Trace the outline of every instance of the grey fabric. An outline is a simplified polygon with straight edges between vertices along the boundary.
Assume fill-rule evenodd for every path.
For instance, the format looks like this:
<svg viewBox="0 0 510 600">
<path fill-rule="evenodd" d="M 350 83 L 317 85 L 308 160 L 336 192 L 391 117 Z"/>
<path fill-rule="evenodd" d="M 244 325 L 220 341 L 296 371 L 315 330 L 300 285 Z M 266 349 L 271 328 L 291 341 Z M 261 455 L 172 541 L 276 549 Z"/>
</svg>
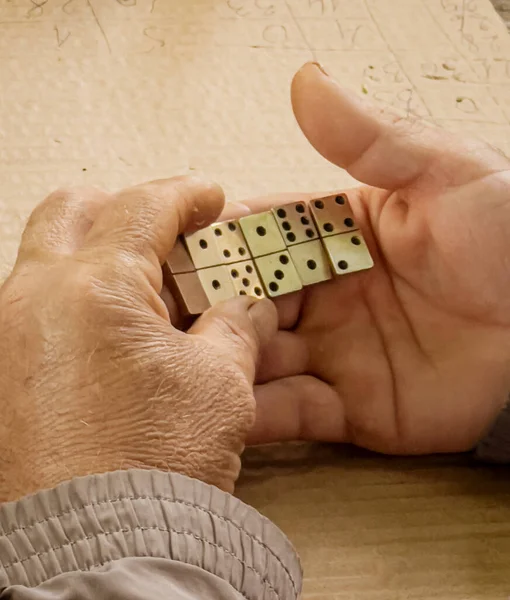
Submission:
<svg viewBox="0 0 510 600">
<path fill-rule="evenodd" d="M 301 569 L 296 554 L 287 538 L 269 521 L 252 508 L 215 488 L 183 476 L 155 471 L 133 470 L 80 478 L 16 502 L 0 505 L 0 598 L 31 600 L 137 599 L 141 598 L 190 600 L 198 598 L 222 600 L 284 600 L 297 598 L 301 588 Z"/>
<path fill-rule="evenodd" d="M 238 592 L 227 582 L 199 568 L 167 559 L 153 558 L 127 558 L 116 561 L 91 572 L 71 572 L 56 577 L 34 588 L 19 586 L 8 587 L 0 596 L 1 599 L 20 600 L 112 600 L 188 600 L 245 600 L 246 596 Z"/>
<path fill-rule="evenodd" d="M 476 449 L 476 457 L 480 460 L 487 462 L 505 464 L 510 463 L 510 401 L 499 414 L 497 419 L 489 433 L 478 445 Z"/>
</svg>

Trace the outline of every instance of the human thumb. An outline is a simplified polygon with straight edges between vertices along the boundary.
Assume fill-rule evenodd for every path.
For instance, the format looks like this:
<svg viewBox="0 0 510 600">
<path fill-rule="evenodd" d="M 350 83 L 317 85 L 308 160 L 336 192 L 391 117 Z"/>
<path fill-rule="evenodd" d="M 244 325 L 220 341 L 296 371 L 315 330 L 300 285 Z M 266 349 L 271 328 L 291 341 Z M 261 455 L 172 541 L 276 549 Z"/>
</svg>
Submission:
<svg viewBox="0 0 510 600">
<path fill-rule="evenodd" d="M 233 362 L 239 366 L 251 386 L 254 382 L 256 370 L 262 348 L 268 344 L 277 331 L 278 325 L 278 318 L 275 305 L 268 299 L 260 300 L 247 296 L 230 299 L 214 306 L 207 311 L 193 324 L 188 333 L 206 338 L 210 343 L 218 348 L 218 352 L 230 357 Z"/>
<path fill-rule="evenodd" d="M 463 139 L 437 127 L 431 126 L 423 119 L 405 118 L 391 108 L 384 108 L 340 85 L 315 63 L 308 63 L 300 69 L 294 77 L 291 88 L 291 97 L 294 114 L 303 133 L 318 152 L 331 162 L 344 169 L 357 180 L 368 185 L 389 190 L 399 189 L 421 180 L 436 181 L 439 172 L 452 185 L 461 185 L 500 169 L 508 169 L 508 161 L 483 142 L 473 139 Z"/>
</svg>

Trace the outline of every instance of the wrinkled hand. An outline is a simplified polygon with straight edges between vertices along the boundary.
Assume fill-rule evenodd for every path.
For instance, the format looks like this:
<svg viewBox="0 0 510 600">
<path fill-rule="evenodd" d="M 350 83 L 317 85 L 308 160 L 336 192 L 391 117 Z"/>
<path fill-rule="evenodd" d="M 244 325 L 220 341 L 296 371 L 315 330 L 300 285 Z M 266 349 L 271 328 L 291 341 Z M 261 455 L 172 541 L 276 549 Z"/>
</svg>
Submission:
<svg viewBox="0 0 510 600">
<path fill-rule="evenodd" d="M 154 182 L 112 195 L 90 188 L 55 192 L 34 211 L 25 230 L 14 271 L 0 291 L 0 501 L 11 499 L 75 476 L 132 467 L 171 470 L 192 476 L 231 491 L 238 474 L 244 439 L 255 418 L 253 383 L 259 346 L 276 331 L 276 311 L 271 303 L 241 297 L 209 311 L 186 334 L 172 327 L 167 307 L 159 295 L 162 287 L 161 265 L 180 232 L 215 221 L 224 204 L 222 190 L 189 177 Z"/>
<path fill-rule="evenodd" d="M 485 144 L 460 139 L 416 121 L 408 121 L 384 112 L 344 90 L 315 65 L 307 65 L 296 75 L 292 88 L 293 108 L 300 126 L 312 145 L 325 157 L 370 187 L 361 187 L 348 194 L 377 265 L 372 270 L 339 278 L 277 302 L 282 325 L 288 330 L 279 333 L 264 359 L 257 394 L 258 418 L 251 439 L 252 443 L 297 439 L 347 442 L 387 453 L 423 453 L 468 450 L 484 434 L 510 393 L 510 162 Z M 255 212 L 266 209 L 278 199 L 274 197 L 245 203 Z M 292 193 L 279 201 L 295 201 L 303 198 Z"/>
</svg>

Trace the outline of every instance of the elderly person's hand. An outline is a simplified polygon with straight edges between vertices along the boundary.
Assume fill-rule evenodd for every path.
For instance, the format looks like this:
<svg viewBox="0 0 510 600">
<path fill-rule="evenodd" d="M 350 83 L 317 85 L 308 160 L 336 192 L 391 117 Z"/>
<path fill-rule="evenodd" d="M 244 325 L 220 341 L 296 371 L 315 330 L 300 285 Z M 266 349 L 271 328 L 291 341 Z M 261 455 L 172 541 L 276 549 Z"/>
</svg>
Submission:
<svg viewBox="0 0 510 600">
<path fill-rule="evenodd" d="M 171 324 L 168 310 L 160 295 L 162 284 L 161 265 L 181 231 L 204 226 L 217 218 L 225 201 L 221 189 L 189 177 L 149 183 L 110 195 L 92 188 L 55 192 L 34 211 L 25 230 L 14 270 L 0 292 L 0 501 L 12 499 L 76 476 L 132 468 L 157 468 L 181 473 L 232 491 L 240 466 L 239 455 L 255 414 L 253 383 L 259 348 L 276 330 L 277 315 L 271 302 L 240 297 L 208 311 L 185 334 Z"/>
<path fill-rule="evenodd" d="M 421 453 L 468 450 L 486 433 L 510 393 L 510 161 L 485 144 L 459 139 L 443 131 L 385 113 L 343 89 L 315 65 L 307 65 L 294 78 L 292 93 L 294 112 L 305 135 L 320 153 L 368 186 L 349 192 L 356 218 L 364 232 L 377 265 L 372 270 L 339 278 L 277 302 L 286 331 L 280 332 L 261 364 L 260 385 L 257 391 L 258 418 L 251 442 L 299 439 L 350 442 L 386 453 Z M 246 203 L 255 213 L 283 200 L 274 197 Z M 296 201 L 304 197 L 290 194 L 283 201 Z"/>
</svg>

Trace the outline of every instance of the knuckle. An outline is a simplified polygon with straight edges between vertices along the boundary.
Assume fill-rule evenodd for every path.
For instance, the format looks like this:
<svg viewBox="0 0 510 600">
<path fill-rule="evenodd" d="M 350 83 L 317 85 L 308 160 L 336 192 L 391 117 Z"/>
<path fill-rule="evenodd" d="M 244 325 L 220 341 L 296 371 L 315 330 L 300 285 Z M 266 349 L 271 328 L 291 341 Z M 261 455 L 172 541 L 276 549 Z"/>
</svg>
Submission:
<svg viewBox="0 0 510 600">
<path fill-rule="evenodd" d="M 117 196 L 120 202 L 120 208 L 125 211 L 135 210 L 140 212 L 156 208 L 162 204 L 165 200 L 164 196 L 159 188 L 151 183 L 147 183 L 120 191 Z"/>
<path fill-rule="evenodd" d="M 92 186 L 77 186 L 75 187 L 64 187 L 58 188 L 52 192 L 42 201 L 35 207 L 31 214 L 28 223 L 28 227 L 45 217 L 50 218 L 57 215 L 64 210 L 69 205 L 82 200 L 99 193 L 99 189 Z"/>
<path fill-rule="evenodd" d="M 49 195 L 43 202 L 48 204 L 53 203 L 68 203 L 77 199 L 81 199 L 101 192 L 98 188 L 91 186 L 70 186 L 66 187 L 62 187 L 58 188 L 51 193 Z"/>
<path fill-rule="evenodd" d="M 145 185 L 120 192 L 117 196 L 117 201 L 112 209 L 111 218 L 121 236 L 128 237 L 133 241 L 137 242 L 143 246 L 153 237 L 152 231 L 155 223 L 158 219 L 158 217 L 167 204 L 168 200 L 155 189 L 151 189 L 150 186 Z"/>
<path fill-rule="evenodd" d="M 60 187 L 51 192 L 43 202 L 43 203 L 60 202 L 65 201 L 70 198 L 74 196 L 76 192 L 76 188 L 72 186 L 66 187 Z"/>
<path fill-rule="evenodd" d="M 183 175 L 167 179 L 155 180 L 123 190 L 118 195 L 118 197 L 125 200 L 137 202 L 144 201 L 150 206 L 151 205 L 158 207 L 172 203 L 181 202 L 185 204 L 193 201 L 194 193 L 197 189 L 207 189 L 219 191 L 218 185 L 214 183 L 205 181 L 197 175 Z"/>
<path fill-rule="evenodd" d="M 144 239 L 151 235 L 156 223 L 160 222 L 166 222 L 168 218 L 179 218 L 181 207 L 184 213 L 186 206 L 191 197 L 187 190 L 177 185 L 168 185 L 164 186 L 153 183 L 148 183 L 122 191 L 118 196 L 119 221 L 122 220 L 126 223 L 132 222 L 137 224 L 138 236 Z M 172 208 L 177 209 L 176 213 L 167 211 Z"/>
<path fill-rule="evenodd" d="M 33 209 L 29 218 L 27 225 L 28 228 L 40 220 L 52 207 L 58 206 L 67 201 L 71 193 L 70 189 L 66 188 L 59 188 L 51 193 Z"/>
</svg>

